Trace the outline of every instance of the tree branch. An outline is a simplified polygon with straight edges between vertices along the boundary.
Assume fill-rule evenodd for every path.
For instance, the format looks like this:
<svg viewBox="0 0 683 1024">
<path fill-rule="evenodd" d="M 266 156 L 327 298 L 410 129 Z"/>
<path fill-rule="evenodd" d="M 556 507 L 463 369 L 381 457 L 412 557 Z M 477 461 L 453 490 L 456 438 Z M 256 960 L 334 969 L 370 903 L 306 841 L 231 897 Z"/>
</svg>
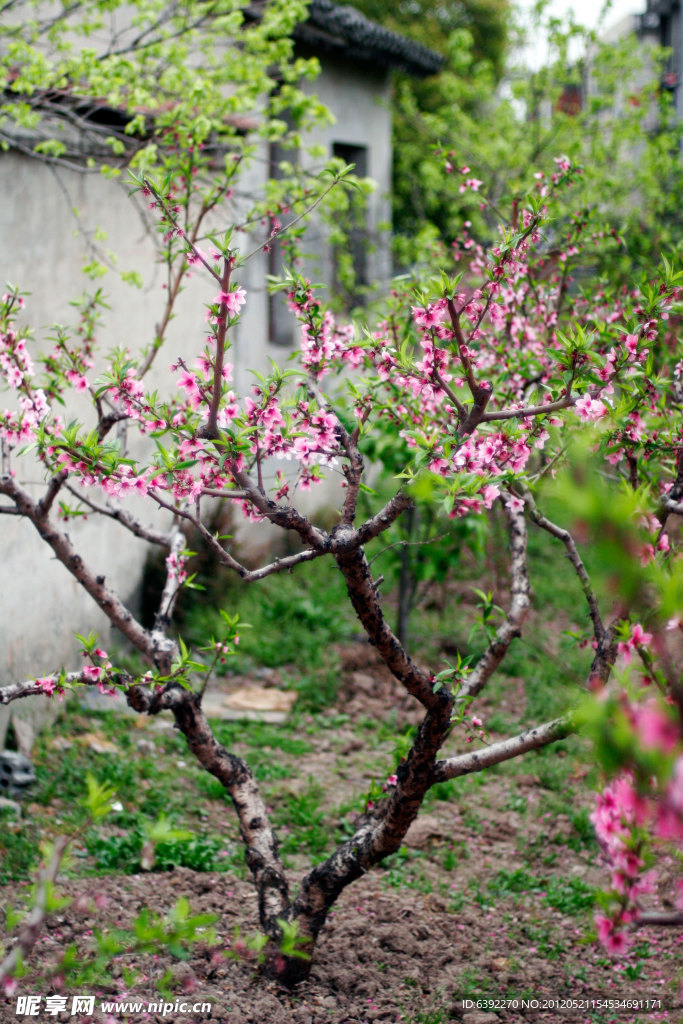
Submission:
<svg viewBox="0 0 683 1024">
<path fill-rule="evenodd" d="M 335 416 L 337 423 L 335 431 L 348 459 L 348 464 L 343 465 L 343 472 L 347 482 L 347 489 L 341 516 L 341 523 L 345 526 L 353 527 L 364 466 L 363 458 L 360 453 L 355 435 L 350 435 L 329 401 L 322 393 L 313 377 L 309 376 L 307 383 L 307 390 L 319 406 Z"/>
<path fill-rule="evenodd" d="M 570 735 L 575 730 L 569 718 L 560 718 L 527 730 L 516 736 L 492 744 L 480 750 L 474 750 L 439 761 L 435 765 L 430 785 L 483 770 L 494 765 L 517 757 L 525 753 L 542 747 Z"/>
<path fill-rule="evenodd" d="M 246 472 L 238 470 L 232 465 L 230 470 L 237 483 L 248 496 L 248 500 L 252 503 L 258 512 L 270 521 L 286 530 L 291 530 L 299 534 L 304 542 L 312 548 L 328 550 L 329 537 L 325 531 L 314 526 L 310 521 L 291 505 L 282 506 L 262 494 Z"/>
<path fill-rule="evenodd" d="M 478 694 L 498 667 L 508 650 L 513 639 L 520 636 L 522 626 L 530 605 L 530 587 L 527 564 L 527 531 L 523 508 L 517 511 L 504 506 L 510 526 L 511 580 L 511 602 L 506 621 L 499 627 L 493 640 L 465 682 L 459 694 L 459 698 L 473 696 Z"/>
<path fill-rule="evenodd" d="M 359 547 L 367 543 L 389 528 L 396 519 L 413 504 L 413 500 L 405 491 L 399 491 L 377 514 L 369 519 L 359 527 L 355 534 L 354 544 Z"/>
<path fill-rule="evenodd" d="M 441 706 L 440 694 L 433 692 L 430 676 L 416 666 L 388 625 L 383 614 L 365 553 L 356 543 L 357 534 L 353 531 L 346 545 L 333 547 L 333 555 L 344 577 L 350 600 L 368 636 L 370 643 L 375 646 L 386 664 L 399 682 L 428 710 Z M 336 541 L 340 534 L 334 534 L 332 538 Z"/>
<path fill-rule="evenodd" d="M 435 702 L 422 721 L 414 744 L 408 756 L 397 769 L 397 783 L 388 799 L 370 811 L 351 839 L 340 845 L 325 862 L 314 867 L 303 879 L 291 913 L 302 935 L 315 940 L 325 921 L 328 911 L 342 890 L 376 864 L 399 848 L 411 824 L 417 816 L 432 777 L 436 755 L 449 729 L 453 702 L 452 695 L 445 689 L 435 695 Z"/>
<path fill-rule="evenodd" d="M 104 505 L 97 503 L 77 490 L 73 485 L 67 483 L 65 488 L 81 502 L 91 508 L 94 512 L 111 518 L 118 522 L 136 536 L 144 540 L 170 550 L 171 540 L 169 535 L 145 526 L 135 517 L 126 510 L 120 507 L 115 507 L 108 503 Z"/>
<path fill-rule="evenodd" d="M 650 911 L 645 911 L 640 913 L 635 923 L 636 927 L 646 927 L 650 926 L 663 927 L 683 927 L 683 911 L 660 912 Z"/>
<path fill-rule="evenodd" d="M 573 566 L 580 581 L 588 606 L 596 641 L 600 642 L 605 633 L 605 627 L 601 615 L 597 599 L 591 585 L 591 582 L 572 536 L 567 530 L 553 523 L 540 513 L 528 488 L 524 488 L 524 496 L 525 504 L 533 521 L 542 529 L 548 532 L 563 543 L 567 551 L 567 556 Z"/>
<path fill-rule="evenodd" d="M 42 520 L 47 517 L 58 494 L 68 477 L 69 473 L 68 469 L 63 469 L 53 476 L 42 499 L 38 502 L 37 509 L 38 514 Z"/>
<path fill-rule="evenodd" d="M 218 779 L 229 793 L 238 818 L 241 836 L 246 847 L 246 860 L 253 877 L 259 900 L 260 921 L 265 933 L 278 941 L 282 932 L 277 918 L 285 918 L 289 910 L 289 892 L 284 867 L 279 857 L 277 840 L 269 822 L 267 810 L 256 781 L 250 769 L 242 759 L 230 753 L 217 742 L 200 705 L 200 695 L 175 688 L 153 697 L 150 710 L 152 714 L 164 707 L 170 707 L 178 727 L 185 737 L 190 749 L 204 768 Z"/>
<path fill-rule="evenodd" d="M 329 553 L 327 547 L 310 548 L 289 556 L 275 559 L 270 563 L 256 570 L 250 570 L 236 560 L 219 542 L 217 538 L 205 525 L 200 518 L 167 502 L 156 492 L 150 492 L 150 496 L 161 506 L 174 514 L 187 520 L 198 530 L 212 551 L 221 562 L 236 573 L 246 582 L 255 582 L 275 573 L 291 569 L 300 563 L 315 559 Z"/>
<path fill-rule="evenodd" d="M 155 616 L 154 631 L 160 631 L 166 636 L 171 621 L 175 604 L 181 585 L 178 580 L 178 576 L 167 563 L 166 579 L 158 609 Z M 185 535 L 177 528 L 172 533 L 171 538 L 169 558 L 175 557 L 178 567 L 180 556 L 186 545 Z"/>
<path fill-rule="evenodd" d="M 226 297 L 219 305 L 218 328 L 216 332 L 216 348 L 214 368 L 213 388 L 205 433 L 207 437 L 214 438 L 218 436 L 217 421 L 222 395 L 223 371 L 225 351 L 225 343 L 229 313 Z M 234 265 L 234 257 L 231 255 L 224 258 L 224 265 L 221 280 L 221 295 L 228 296 L 232 269 Z"/>
<path fill-rule="evenodd" d="M 60 681 L 69 685 L 78 684 L 93 686 L 103 682 L 110 682 L 127 688 L 135 683 L 132 676 L 117 672 L 114 676 L 105 674 L 99 679 L 92 679 L 81 670 L 64 674 L 58 673 L 53 673 L 45 677 L 41 677 L 43 681 L 48 680 L 53 683 L 56 688 Z M 41 695 L 46 696 L 46 690 L 34 680 L 27 680 L 0 688 L 0 705 L 6 705 L 15 700 L 31 696 Z"/>
</svg>

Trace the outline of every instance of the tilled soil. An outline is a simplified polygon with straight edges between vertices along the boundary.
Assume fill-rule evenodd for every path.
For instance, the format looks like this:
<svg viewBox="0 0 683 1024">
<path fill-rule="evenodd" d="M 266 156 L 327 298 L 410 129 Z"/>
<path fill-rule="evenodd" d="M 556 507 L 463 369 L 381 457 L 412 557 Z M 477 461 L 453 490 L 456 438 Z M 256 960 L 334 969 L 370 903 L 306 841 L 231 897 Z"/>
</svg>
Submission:
<svg viewBox="0 0 683 1024">
<path fill-rule="evenodd" d="M 577 921 L 558 914 L 549 916 L 550 941 L 569 945 L 569 955 L 551 960 L 529 941 L 529 929 L 538 925 L 533 908 L 517 905 L 513 923 L 507 919 L 511 908 L 505 901 L 489 910 L 469 905 L 456 914 L 438 896 L 383 889 L 379 876 L 372 873 L 343 894 L 331 914 L 318 943 L 310 978 L 291 993 L 260 977 L 252 956 L 225 956 L 235 945 L 235 925 L 244 937 L 253 932 L 257 901 L 252 886 L 220 874 L 201 874 L 179 868 L 163 875 L 95 878 L 65 883 L 62 890 L 74 898 L 70 908 L 54 916 L 31 961 L 38 967 L 50 964 L 71 941 L 86 950 L 94 927 L 128 925 L 144 906 L 161 913 L 169 911 L 181 894 L 189 898 L 194 913 L 220 913 L 218 946 L 194 948 L 188 960 L 179 961 L 165 955 L 123 956 L 114 963 L 117 985 L 89 989 L 96 997 L 95 1021 L 196 1023 L 205 1020 L 251 1024 L 341 1024 L 461 1021 L 465 1024 L 509 1024 L 513 1022 L 682 1021 L 683 1009 L 667 982 L 680 954 L 681 937 L 662 933 L 642 937 L 654 945 L 641 973 L 633 959 L 609 962 L 595 946 L 587 944 Z M 626 1007 L 613 1012 L 597 1010 L 599 1002 L 648 998 L 661 1002 L 661 1008 L 639 1012 Z M 105 1013 L 99 1004 L 113 998 L 153 1005 L 152 1011 Z M 158 1013 L 158 983 L 170 969 L 171 1009 Z M 517 1007 L 477 1008 L 473 985 L 488 1000 L 517 999 Z M 0 1021 L 17 1022 L 16 997 L 0 1005 Z M 209 1002 L 212 1009 L 183 1012 L 176 1004 L 192 1005 Z M 49 993 L 43 986 L 23 983 L 21 991 Z M 74 1020 L 68 1013 L 48 1017 L 41 1011 L 38 1019 Z M 628 966 L 638 977 L 628 978 Z"/>
</svg>

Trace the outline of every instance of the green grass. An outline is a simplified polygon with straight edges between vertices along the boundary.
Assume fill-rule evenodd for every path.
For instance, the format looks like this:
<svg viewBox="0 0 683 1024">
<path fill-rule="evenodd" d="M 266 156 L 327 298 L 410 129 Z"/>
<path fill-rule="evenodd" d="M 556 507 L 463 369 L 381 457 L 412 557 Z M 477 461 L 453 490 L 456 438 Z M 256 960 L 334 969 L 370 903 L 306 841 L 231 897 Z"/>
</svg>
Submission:
<svg viewBox="0 0 683 1024">
<path fill-rule="evenodd" d="M 39 840 L 39 830 L 34 820 L 18 819 L 12 809 L 0 808 L 0 872 L 0 884 L 5 884 L 11 881 L 26 879 L 40 859 Z"/>
<path fill-rule="evenodd" d="M 577 878 L 555 875 L 545 876 L 536 876 L 523 869 L 511 871 L 501 870 L 486 882 L 486 889 L 493 899 L 503 896 L 519 897 L 529 895 L 542 899 L 546 904 L 564 914 L 576 916 L 591 908 L 595 902 L 596 890 Z"/>
</svg>

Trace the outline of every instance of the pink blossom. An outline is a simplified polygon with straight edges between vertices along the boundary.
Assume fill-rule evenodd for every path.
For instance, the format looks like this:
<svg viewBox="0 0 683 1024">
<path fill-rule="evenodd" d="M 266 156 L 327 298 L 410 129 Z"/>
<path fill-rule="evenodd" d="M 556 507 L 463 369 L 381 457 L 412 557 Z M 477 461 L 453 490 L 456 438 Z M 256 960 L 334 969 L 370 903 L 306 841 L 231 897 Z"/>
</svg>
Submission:
<svg viewBox="0 0 683 1024">
<path fill-rule="evenodd" d="M 648 646 L 652 640 L 652 634 L 645 632 L 641 624 L 637 623 L 633 626 L 630 641 L 633 646 Z"/>
<path fill-rule="evenodd" d="M 51 696 L 54 692 L 56 688 L 56 683 L 52 677 L 45 677 L 43 678 L 37 678 L 36 683 L 46 695 Z"/>
<path fill-rule="evenodd" d="M 520 511 L 524 509 L 525 505 L 523 499 L 511 495 L 506 498 L 504 503 L 506 507 L 513 511 Z"/>
<path fill-rule="evenodd" d="M 228 292 L 221 291 L 214 301 L 220 305 L 226 305 L 229 316 L 234 316 L 238 314 L 242 305 L 246 303 L 246 291 L 240 287 Z"/>
<path fill-rule="evenodd" d="M 459 188 L 459 193 L 464 193 L 469 187 L 472 191 L 477 192 L 483 183 L 480 179 L 471 178 L 462 183 Z"/>
<path fill-rule="evenodd" d="M 198 392 L 198 385 L 196 375 L 187 371 L 185 371 L 177 381 L 177 386 L 182 388 L 192 395 Z"/>
<path fill-rule="evenodd" d="M 580 418 L 585 422 L 591 422 L 599 419 L 607 413 L 607 408 L 602 401 L 592 398 L 586 394 L 576 402 L 574 407 Z"/>
<path fill-rule="evenodd" d="M 497 485 L 492 484 L 488 484 L 482 489 L 482 493 L 485 508 L 491 509 L 494 501 L 499 497 L 501 492 Z"/>
<path fill-rule="evenodd" d="M 73 386 L 75 387 L 77 391 L 82 391 L 87 389 L 89 385 L 87 379 L 81 373 L 74 370 L 70 370 L 66 372 L 66 377 Z"/>
<path fill-rule="evenodd" d="M 607 935 L 603 943 L 608 952 L 615 955 L 623 955 L 628 951 L 632 943 L 632 937 L 623 931 L 617 931 L 615 930 Z"/>
<path fill-rule="evenodd" d="M 613 921 L 609 918 L 600 914 L 596 914 L 595 921 L 599 941 L 605 946 L 608 936 L 613 932 L 614 926 Z"/>
</svg>

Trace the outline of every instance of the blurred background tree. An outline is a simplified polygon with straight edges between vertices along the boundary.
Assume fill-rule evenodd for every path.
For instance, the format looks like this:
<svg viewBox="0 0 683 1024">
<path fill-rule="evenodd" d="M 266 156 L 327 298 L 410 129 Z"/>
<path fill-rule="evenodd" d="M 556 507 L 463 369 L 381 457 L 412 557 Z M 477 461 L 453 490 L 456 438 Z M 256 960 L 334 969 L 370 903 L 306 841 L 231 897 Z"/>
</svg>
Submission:
<svg viewBox="0 0 683 1024">
<path fill-rule="evenodd" d="M 407 0 L 388 7 L 377 0 L 352 0 L 362 13 L 439 51 L 445 58 L 443 73 L 420 82 L 396 74 L 393 95 L 394 133 L 393 219 L 397 270 L 437 261 L 447 268 L 453 264 L 448 244 L 459 235 L 463 221 L 469 219 L 474 240 L 491 243 L 501 216 L 511 220 L 514 199 L 528 184 L 532 173 L 553 174 L 554 158 L 564 153 L 584 166 L 580 203 L 604 241 L 596 261 L 595 273 L 624 283 L 633 267 L 655 267 L 661 252 L 678 247 L 683 233 L 679 196 L 682 187 L 681 130 L 664 73 L 668 53 L 632 31 L 609 43 L 570 20 L 553 18 L 544 2 L 523 13 L 504 0 L 468 0 L 430 5 L 422 0 Z M 487 194 L 462 190 L 461 167 L 468 167 L 472 177 L 487 182 Z M 529 40 L 547 40 L 542 65 L 530 68 Z M 548 249 L 557 247 L 562 228 L 548 238 Z M 444 176 L 445 164 L 453 170 Z"/>
</svg>

